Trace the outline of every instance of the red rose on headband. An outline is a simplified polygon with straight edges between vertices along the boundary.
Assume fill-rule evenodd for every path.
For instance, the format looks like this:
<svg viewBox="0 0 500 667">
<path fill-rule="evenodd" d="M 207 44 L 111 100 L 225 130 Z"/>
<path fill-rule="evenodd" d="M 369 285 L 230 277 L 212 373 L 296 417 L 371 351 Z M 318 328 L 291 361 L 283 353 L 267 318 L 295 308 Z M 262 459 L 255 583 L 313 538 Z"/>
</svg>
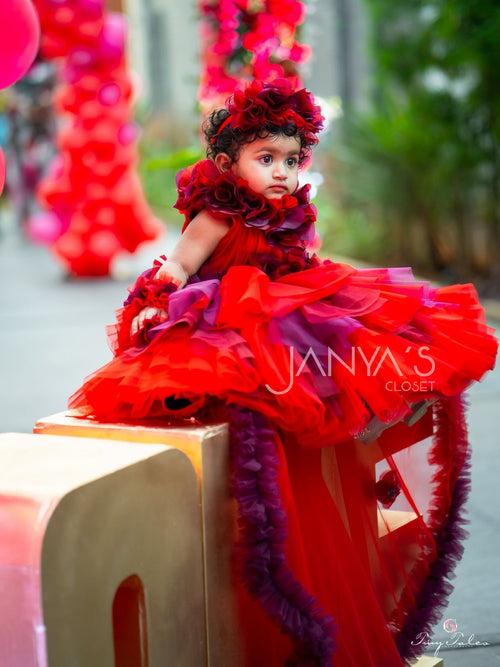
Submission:
<svg viewBox="0 0 500 667">
<path fill-rule="evenodd" d="M 318 141 L 315 135 L 323 128 L 324 118 L 321 113 L 321 108 L 315 104 L 313 95 L 304 88 L 294 91 L 291 80 L 286 78 L 278 78 L 270 82 L 265 83 L 257 79 L 253 81 L 243 89 L 237 89 L 228 99 L 225 106 L 230 115 L 220 127 L 217 134 L 229 125 L 233 129 L 238 128 L 245 131 L 271 123 L 282 126 L 286 121 L 293 121 L 310 144 L 314 144 Z"/>
</svg>

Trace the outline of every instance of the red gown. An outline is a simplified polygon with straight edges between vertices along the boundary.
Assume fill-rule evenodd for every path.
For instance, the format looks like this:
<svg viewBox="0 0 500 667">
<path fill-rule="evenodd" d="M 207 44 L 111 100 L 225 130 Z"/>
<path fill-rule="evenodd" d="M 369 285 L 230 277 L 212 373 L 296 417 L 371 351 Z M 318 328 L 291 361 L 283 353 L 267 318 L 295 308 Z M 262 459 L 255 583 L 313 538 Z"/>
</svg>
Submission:
<svg viewBox="0 0 500 667">
<path fill-rule="evenodd" d="M 408 267 L 363 269 L 317 257 L 318 238 L 314 226 L 316 210 L 308 198 L 309 185 L 277 200 L 267 200 L 229 172 L 221 175 L 210 160 L 203 160 L 177 174 L 179 197 L 175 205 L 186 217 L 182 232 L 202 208 L 229 222 L 231 227 L 210 257 L 181 289 L 154 297 L 168 310 L 168 320 L 131 339 L 129 332 L 132 318 L 149 300 L 154 269 L 139 277 L 109 333 L 114 359 L 87 378 L 70 399 L 69 408 L 105 420 L 216 414 L 218 409 L 232 422 L 233 453 L 231 478 L 240 509 L 241 582 L 237 581 L 239 608 L 247 642 L 246 665 L 334 665 L 342 667 L 392 667 L 418 656 L 425 648 L 422 638 L 439 619 L 452 587 L 449 580 L 463 550 L 464 510 L 470 479 L 464 391 L 494 366 L 498 344 L 471 283 L 434 288 L 427 281 L 417 281 Z"/>
</svg>

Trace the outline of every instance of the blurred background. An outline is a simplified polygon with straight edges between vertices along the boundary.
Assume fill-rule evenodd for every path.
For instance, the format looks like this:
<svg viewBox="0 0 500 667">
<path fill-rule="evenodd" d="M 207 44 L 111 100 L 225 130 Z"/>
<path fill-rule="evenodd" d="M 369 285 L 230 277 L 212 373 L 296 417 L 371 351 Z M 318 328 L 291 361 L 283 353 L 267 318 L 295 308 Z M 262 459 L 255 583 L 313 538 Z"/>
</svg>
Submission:
<svg viewBox="0 0 500 667">
<path fill-rule="evenodd" d="M 481 295 L 497 297 L 500 290 L 500 239 L 499 172 L 500 8 L 493 3 L 463 0 L 420 2 L 409 0 L 315 0 L 304 4 L 308 13 L 296 33 L 311 49 L 311 57 L 299 67 L 304 84 L 327 104 L 332 115 L 331 125 L 316 152 L 312 170 L 321 184 L 316 199 L 324 253 L 346 255 L 377 264 L 411 264 L 420 273 L 443 280 L 474 281 Z M 197 97 L 200 74 L 199 10 L 195 4 L 160 0 L 114 0 L 108 8 L 125 12 L 129 20 L 128 54 L 137 90 L 135 114 L 141 128 L 140 172 L 148 201 L 162 220 L 178 229 L 181 219 L 171 205 L 175 199 L 174 175 L 179 167 L 200 157 L 198 131 L 200 107 Z M 31 208 L 36 184 L 51 160 L 55 121 L 50 112 L 50 96 L 54 83 L 54 64 L 39 62 L 24 80 L 0 94 L 0 141 L 12 166 L 1 208 L 0 231 L 3 235 L 13 208 L 17 227 L 22 229 Z"/>
<path fill-rule="evenodd" d="M 500 118 L 500 47 L 500 8 L 492 2 L 387 0 L 317 0 L 307 3 L 308 13 L 299 35 L 312 49 L 311 59 L 301 67 L 305 85 L 317 95 L 329 101 L 337 114 L 315 157 L 314 168 L 325 178 L 316 201 L 325 253 L 348 255 L 379 264 L 410 264 L 423 274 L 449 280 L 474 281 L 482 295 L 498 296 L 500 292 Z M 198 80 L 195 8 L 190 4 L 132 0 L 126 5 L 132 19 L 131 57 L 143 89 L 139 110 L 144 126 L 142 149 L 145 159 L 142 170 L 148 197 L 161 215 L 173 223 L 178 219 L 168 206 L 174 196 L 172 172 L 155 170 L 153 156 L 197 142 L 192 130 L 197 127 L 196 91 Z"/>
<path fill-rule="evenodd" d="M 457 280 L 473 279 L 482 294 L 500 294 L 500 147 L 500 47 L 500 8 L 492 2 L 387 0 L 318 0 L 307 3 L 308 13 L 299 37 L 312 47 L 312 57 L 303 67 L 303 81 L 310 90 L 332 103 L 340 111 L 316 155 L 315 167 L 326 179 L 318 194 L 320 228 L 324 239 L 324 252 L 345 254 L 377 263 L 409 263 L 425 274 Z M 145 155 L 180 147 L 198 139 L 191 134 L 198 118 L 194 102 L 198 79 L 195 7 L 183 4 L 137 0 L 127 3 L 132 20 L 131 56 L 142 86 L 141 114 L 146 122 L 143 143 Z M 145 162 L 143 172 L 149 197 L 166 218 L 174 192 L 165 193 L 164 185 L 174 183 L 170 173 L 157 175 Z"/>
<path fill-rule="evenodd" d="M 37 418 L 65 409 L 67 397 L 80 386 L 82 379 L 110 358 L 103 330 L 126 295 L 126 286 L 161 252 L 169 252 L 179 236 L 182 218 L 172 206 L 176 198 L 175 173 L 203 156 L 199 133 L 200 114 L 216 79 L 206 57 L 207 30 L 199 27 L 223 3 L 168 0 L 116 0 L 106 3 L 106 11 L 123 13 L 128 23 L 125 61 L 116 53 L 120 26 L 114 22 L 107 45 L 119 91 L 108 87 L 99 104 L 112 106 L 121 97 L 116 129 L 130 185 L 119 192 L 121 211 L 111 211 L 93 182 L 94 209 L 78 210 L 78 219 L 71 222 L 81 236 L 100 217 L 99 241 L 92 244 L 91 266 L 71 263 L 83 246 L 75 236 L 68 237 L 68 200 L 76 207 L 81 193 L 75 190 L 67 162 L 53 165 L 59 151 L 73 156 L 73 168 L 98 174 L 99 161 L 85 136 L 66 131 L 60 108 L 77 117 L 87 98 L 72 98 L 76 69 L 87 64 L 88 52 L 80 46 L 63 67 L 56 57 L 64 39 L 61 31 L 50 38 L 49 55 L 41 52 L 24 79 L 0 92 L 0 146 L 6 155 L 7 181 L 0 203 L 0 418 L 2 431 L 30 431 Z M 443 283 L 474 282 L 493 325 L 500 319 L 500 5 L 486 0 L 313 0 L 303 3 L 275 2 L 286 15 L 303 6 L 302 19 L 283 19 L 282 45 L 293 41 L 295 51 L 278 60 L 286 71 L 298 70 L 305 86 L 319 98 L 328 122 L 307 175 L 319 214 L 317 226 L 323 241 L 320 255 L 379 266 L 411 265 L 418 275 Z M 497 427 L 496 418 L 500 404 L 500 374 L 496 370 L 470 391 L 470 421 L 473 452 L 473 491 L 470 504 L 471 532 L 447 614 L 465 634 L 463 647 L 444 646 L 440 653 L 449 665 L 489 667 L 500 663 L 500 640 L 497 565 L 499 548 Z M 252 55 L 243 30 L 227 19 L 227 34 L 222 35 L 218 52 L 228 69 L 217 78 L 219 99 L 231 76 L 249 67 Z M 140 232 L 117 243 L 112 229 L 128 214 L 131 226 L 139 221 Z M 248 0 L 248 12 L 257 12 L 264 2 Z M 446 641 L 446 631 L 439 625 L 433 641 Z M 94 128 L 94 109 L 89 107 L 86 119 Z"/>
</svg>

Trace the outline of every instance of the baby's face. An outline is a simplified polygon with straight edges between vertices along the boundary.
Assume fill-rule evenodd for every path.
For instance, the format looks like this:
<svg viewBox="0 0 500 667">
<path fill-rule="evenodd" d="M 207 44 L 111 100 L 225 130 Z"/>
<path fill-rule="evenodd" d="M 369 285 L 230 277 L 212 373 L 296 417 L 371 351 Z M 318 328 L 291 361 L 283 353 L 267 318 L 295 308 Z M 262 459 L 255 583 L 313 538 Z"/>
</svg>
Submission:
<svg viewBox="0 0 500 667">
<path fill-rule="evenodd" d="M 298 183 L 298 165 L 300 145 L 300 140 L 296 137 L 288 137 L 281 135 L 271 135 L 263 139 L 258 139 L 241 147 L 238 159 L 230 168 L 237 175 L 247 180 L 252 189 L 268 198 L 279 198 L 286 194 L 291 194 L 296 190 Z"/>
</svg>

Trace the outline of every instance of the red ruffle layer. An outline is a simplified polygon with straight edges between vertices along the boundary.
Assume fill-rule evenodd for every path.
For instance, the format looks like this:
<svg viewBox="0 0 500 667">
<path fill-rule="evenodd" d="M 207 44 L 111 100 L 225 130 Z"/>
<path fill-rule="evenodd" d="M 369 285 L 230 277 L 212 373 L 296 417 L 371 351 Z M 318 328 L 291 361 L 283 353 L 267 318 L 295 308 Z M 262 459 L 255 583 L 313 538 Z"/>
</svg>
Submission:
<svg viewBox="0 0 500 667">
<path fill-rule="evenodd" d="M 83 414 L 114 421 L 172 414 L 163 402 L 167 396 L 185 397 L 198 403 L 208 395 L 257 409 L 271 418 L 280 429 L 294 432 L 305 446 L 321 446 L 349 439 L 361 430 L 374 415 L 386 422 L 397 421 L 411 412 L 409 404 L 427 398 L 457 394 L 494 367 L 498 344 L 471 283 L 433 289 L 427 282 L 415 280 L 410 269 L 359 269 L 326 260 L 320 266 L 272 280 L 256 266 L 231 266 L 222 279 L 197 281 L 168 296 L 168 321 L 152 328 L 148 334 L 151 342 L 142 347 L 119 348 L 120 355 L 88 377 L 82 387 L 70 398 L 69 406 Z M 110 327 L 111 344 L 127 339 L 129 319 L 120 308 L 117 325 Z"/>
</svg>

